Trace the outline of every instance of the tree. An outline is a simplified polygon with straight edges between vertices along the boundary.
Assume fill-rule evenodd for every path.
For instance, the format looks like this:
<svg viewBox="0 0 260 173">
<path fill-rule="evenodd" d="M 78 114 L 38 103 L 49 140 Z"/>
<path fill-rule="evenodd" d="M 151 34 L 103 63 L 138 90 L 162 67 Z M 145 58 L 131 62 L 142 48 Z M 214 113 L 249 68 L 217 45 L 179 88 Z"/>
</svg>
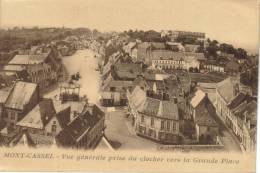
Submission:
<svg viewBox="0 0 260 173">
<path fill-rule="evenodd" d="M 238 58 L 242 59 L 246 59 L 247 57 L 247 51 L 241 48 L 238 48 L 235 53 L 235 56 Z"/>
</svg>

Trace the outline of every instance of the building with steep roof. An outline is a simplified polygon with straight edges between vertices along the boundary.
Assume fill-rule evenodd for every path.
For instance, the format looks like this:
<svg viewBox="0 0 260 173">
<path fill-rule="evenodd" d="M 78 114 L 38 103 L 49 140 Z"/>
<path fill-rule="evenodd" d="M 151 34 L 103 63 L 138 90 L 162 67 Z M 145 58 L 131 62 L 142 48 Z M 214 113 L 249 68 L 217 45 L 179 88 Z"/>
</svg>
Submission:
<svg viewBox="0 0 260 173">
<path fill-rule="evenodd" d="M 128 92 L 128 109 L 129 113 L 132 118 L 135 129 L 136 134 L 162 143 L 179 143 L 180 138 L 179 135 L 179 113 L 177 103 L 173 101 L 155 99 L 147 96 L 145 91 L 138 86 L 136 86 L 132 93 Z"/>
<path fill-rule="evenodd" d="M 195 125 L 196 135 L 197 141 L 201 142 L 202 143 L 215 143 L 217 139 L 219 127 L 214 118 L 216 117 L 215 112 L 214 106 L 213 105 L 210 101 L 206 93 L 205 93 L 201 90 L 197 90 L 194 95 L 191 99 L 189 104 L 188 111 Z"/>
<path fill-rule="evenodd" d="M 115 80 L 116 80 L 133 81 L 137 76 L 142 74 L 142 66 L 139 64 L 131 63 L 127 63 L 125 64 L 116 64 L 113 66 L 112 75 Z"/>
<path fill-rule="evenodd" d="M 94 105 L 90 105 L 86 110 L 77 117 L 70 122 L 56 137 L 58 146 L 69 148 L 77 148 L 90 149 L 94 149 L 98 144 L 102 137 L 104 133 L 105 125 L 105 114 L 98 106 Z"/>
<path fill-rule="evenodd" d="M 58 112 L 56 112 L 53 102 L 51 99 L 44 99 L 38 103 L 23 119 L 16 124 L 17 128 L 21 131 L 26 131 L 35 145 L 44 145 L 49 143 L 47 142 L 46 144 L 46 139 L 50 143 L 52 142 L 54 137 L 59 134 L 62 129 L 65 128 L 70 121 L 70 107 L 67 107 L 63 109 Z"/>
<path fill-rule="evenodd" d="M 16 123 L 20 121 L 28 112 L 32 110 L 32 109 L 39 101 L 39 89 L 37 85 L 38 84 L 33 83 L 23 82 L 20 81 L 15 83 L 8 96 L 5 103 L 5 109 L 7 116 L 5 119 L 6 123 L 7 121 L 7 126 L 10 126 L 15 127 Z"/>
</svg>

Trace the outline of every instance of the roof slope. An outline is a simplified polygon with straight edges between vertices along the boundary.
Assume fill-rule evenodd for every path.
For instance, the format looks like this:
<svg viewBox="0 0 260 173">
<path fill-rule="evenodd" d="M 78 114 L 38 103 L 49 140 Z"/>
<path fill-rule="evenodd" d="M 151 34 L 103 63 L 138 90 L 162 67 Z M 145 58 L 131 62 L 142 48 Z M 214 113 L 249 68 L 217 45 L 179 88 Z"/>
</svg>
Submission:
<svg viewBox="0 0 260 173">
<path fill-rule="evenodd" d="M 178 120 L 179 118 L 179 114 L 177 104 L 176 104 L 172 101 L 168 101 L 160 100 L 153 98 L 148 97 L 146 96 L 146 92 L 142 90 L 139 86 L 136 86 L 132 93 L 131 94 L 130 99 L 131 97 L 131 101 L 134 105 L 136 110 L 140 112 L 150 116 L 154 116 L 164 118 Z"/>
<path fill-rule="evenodd" d="M 224 98 L 227 103 L 231 102 L 232 98 L 233 100 L 234 94 L 234 85 L 231 80 L 232 79 L 228 78 L 222 81 L 217 84 L 217 90 L 222 97 Z"/>
<path fill-rule="evenodd" d="M 45 99 L 42 101 L 31 110 L 21 121 L 17 123 L 17 125 L 25 127 L 29 127 L 39 129 L 43 129 L 51 119 L 52 117 L 56 115 L 56 112 L 53 103 L 51 99 Z"/>
<path fill-rule="evenodd" d="M 31 83 L 19 81 L 19 82 L 16 83 L 10 93 L 5 104 L 6 107 L 16 109 L 23 110 L 24 105 L 26 105 L 30 100 L 33 94 L 36 90 L 37 88 L 37 84 L 33 83 Z"/>
<path fill-rule="evenodd" d="M 29 55 L 31 54 L 23 55 L 16 55 L 11 61 L 10 60 L 8 64 L 16 65 L 23 64 L 23 65 L 34 64 L 43 63 L 46 59 L 48 57 L 49 53 L 41 53 L 43 54 L 39 54 Z"/>
<path fill-rule="evenodd" d="M 89 130 L 95 126 L 98 122 L 100 120 L 105 116 L 104 112 L 100 110 L 100 108 L 95 105 L 91 105 L 93 106 L 88 107 L 82 114 L 78 116 L 69 123 L 57 136 L 58 141 L 61 145 L 66 146 L 71 146 L 71 144 L 74 144 L 78 142 L 87 134 Z"/>
<path fill-rule="evenodd" d="M 195 96 L 191 99 L 190 103 L 194 109 L 195 108 L 199 105 L 199 104 L 204 98 L 206 95 L 203 91 L 199 89 L 199 91 L 198 89 L 195 93 Z"/>
</svg>

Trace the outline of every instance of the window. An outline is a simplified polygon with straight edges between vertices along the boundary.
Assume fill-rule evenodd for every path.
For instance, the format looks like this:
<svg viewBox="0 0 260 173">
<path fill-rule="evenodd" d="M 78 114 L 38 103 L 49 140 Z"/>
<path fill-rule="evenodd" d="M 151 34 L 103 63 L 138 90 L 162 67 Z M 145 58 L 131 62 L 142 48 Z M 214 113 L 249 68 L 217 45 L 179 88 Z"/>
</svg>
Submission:
<svg viewBox="0 0 260 173">
<path fill-rule="evenodd" d="M 110 91 L 113 92 L 117 91 L 116 90 L 116 88 L 114 87 L 110 87 Z"/>
<path fill-rule="evenodd" d="M 154 124 L 154 118 L 151 118 L 151 125 L 153 128 Z"/>
<path fill-rule="evenodd" d="M 174 121 L 172 125 L 174 125 L 172 127 L 173 131 L 176 131 L 177 130 L 176 123 Z"/>
<path fill-rule="evenodd" d="M 167 131 L 170 131 L 170 123 L 171 122 L 167 121 L 167 127 L 166 125 Z"/>
<path fill-rule="evenodd" d="M 15 120 L 15 113 L 14 112 L 10 112 L 10 118 L 11 120 Z"/>
<path fill-rule="evenodd" d="M 53 126 L 52 124 L 52 129 L 51 129 L 53 133 L 56 133 L 56 128 L 57 128 L 55 124 Z"/>
<path fill-rule="evenodd" d="M 142 124 L 144 121 L 144 116 L 142 114 L 141 119 Z"/>
<path fill-rule="evenodd" d="M 161 124 L 161 130 L 164 130 L 165 126 L 164 128 L 164 121 L 162 119 Z"/>
</svg>

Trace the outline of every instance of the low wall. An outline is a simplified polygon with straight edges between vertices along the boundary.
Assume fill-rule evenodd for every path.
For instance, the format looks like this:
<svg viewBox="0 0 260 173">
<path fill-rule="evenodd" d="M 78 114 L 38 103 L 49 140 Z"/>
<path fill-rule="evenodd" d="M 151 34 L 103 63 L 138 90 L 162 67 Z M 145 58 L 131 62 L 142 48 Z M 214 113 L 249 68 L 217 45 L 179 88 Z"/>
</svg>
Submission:
<svg viewBox="0 0 260 173">
<path fill-rule="evenodd" d="M 219 144 L 211 145 L 198 145 L 200 144 L 196 145 L 158 145 L 157 149 L 160 150 L 170 150 L 187 151 L 217 151 L 224 150 L 224 146 L 221 140 L 218 137 L 217 141 L 218 141 L 217 143 Z"/>
</svg>

